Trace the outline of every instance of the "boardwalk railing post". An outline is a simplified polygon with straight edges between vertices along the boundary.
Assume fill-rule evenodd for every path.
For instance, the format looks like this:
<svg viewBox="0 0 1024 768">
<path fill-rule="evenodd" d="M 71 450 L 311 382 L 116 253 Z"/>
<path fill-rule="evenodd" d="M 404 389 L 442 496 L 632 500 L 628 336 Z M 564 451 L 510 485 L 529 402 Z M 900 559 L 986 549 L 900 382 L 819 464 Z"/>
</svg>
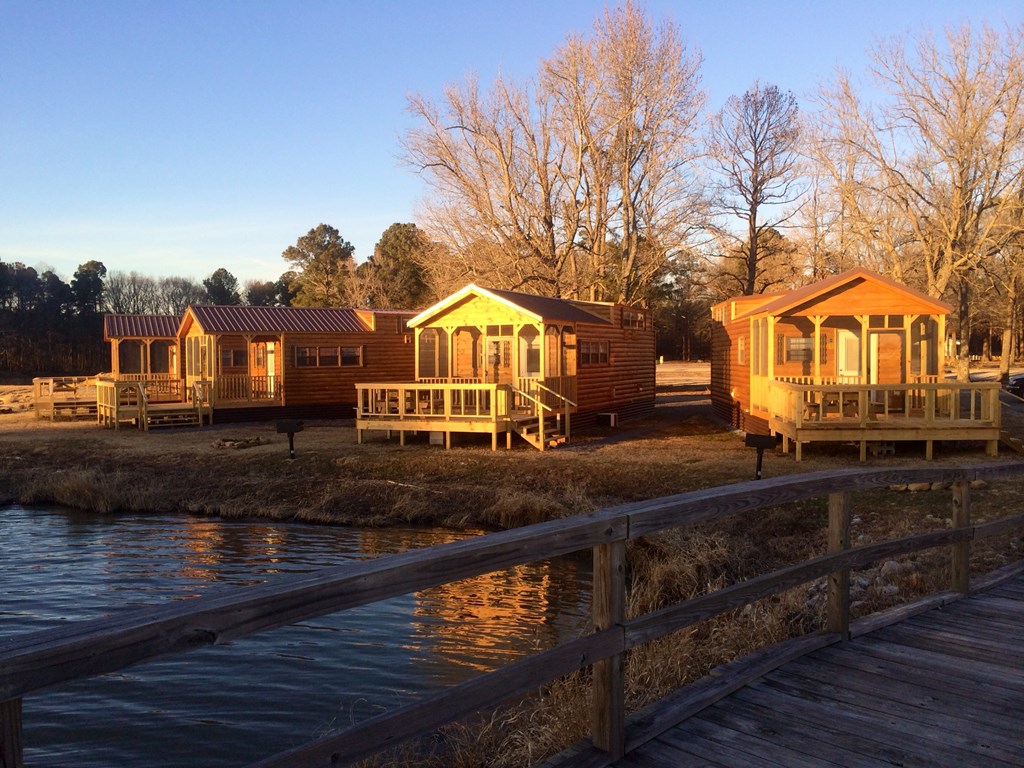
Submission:
<svg viewBox="0 0 1024 768">
<path fill-rule="evenodd" d="M 850 569 L 845 567 L 830 574 L 828 578 L 828 597 L 827 626 L 828 632 L 840 634 L 845 642 L 850 636 L 849 625 L 850 621 L 849 608 Z M 828 500 L 829 527 L 828 538 L 828 550 L 830 554 L 847 550 L 850 546 L 850 519 L 851 497 L 850 492 L 837 492 L 829 495 Z"/>
<path fill-rule="evenodd" d="M 0 768 L 23 768 L 22 729 L 22 702 L 21 697 L 0 702 Z"/>
<path fill-rule="evenodd" d="M 596 747 L 607 752 L 615 760 L 624 754 L 624 732 L 625 716 L 623 668 L 623 653 L 594 663 L 593 669 L 592 714 L 592 741 Z M 625 613 L 625 541 L 617 541 L 593 547 L 593 619 L 595 632 L 610 629 L 623 621 Z"/>
<path fill-rule="evenodd" d="M 969 574 L 970 540 L 966 539 L 952 545 L 951 561 L 952 579 L 952 589 L 966 595 L 969 591 Z M 952 487 L 953 499 L 952 521 L 954 529 L 965 528 L 970 525 L 970 487 L 966 481 L 955 481 Z"/>
</svg>

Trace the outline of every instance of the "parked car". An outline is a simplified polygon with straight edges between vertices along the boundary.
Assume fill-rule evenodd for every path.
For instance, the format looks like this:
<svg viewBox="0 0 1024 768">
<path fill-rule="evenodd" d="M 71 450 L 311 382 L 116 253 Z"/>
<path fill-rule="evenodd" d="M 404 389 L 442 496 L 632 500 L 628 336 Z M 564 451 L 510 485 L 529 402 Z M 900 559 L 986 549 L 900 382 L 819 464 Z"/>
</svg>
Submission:
<svg viewBox="0 0 1024 768">
<path fill-rule="evenodd" d="M 1017 374 L 1009 377 L 1009 378 L 1005 386 L 1007 392 L 1020 398 L 1024 398 L 1024 374 Z"/>
</svg>

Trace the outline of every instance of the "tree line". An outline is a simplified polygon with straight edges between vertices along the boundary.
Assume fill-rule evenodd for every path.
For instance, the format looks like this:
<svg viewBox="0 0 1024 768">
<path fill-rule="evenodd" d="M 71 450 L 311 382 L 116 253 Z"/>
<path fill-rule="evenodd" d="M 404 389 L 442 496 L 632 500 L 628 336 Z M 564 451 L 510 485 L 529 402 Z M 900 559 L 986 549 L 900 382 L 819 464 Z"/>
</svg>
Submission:
<svg viewBox="0 0 1024 768">
<path fill-rule="evenodd" d="M 803 101 L 779 85 L 756 81 L 711 112 L 701 85 L 702 55 L 687 47 L 678 24 L 651 19 L 639 6 L 631 2 L 601 12 L 589 34 L 572 34 L 522 82 L 500 76 L 486 86 L 473 76 L 445 87 L 439 99 L 413 93 L 407 105 L 416 122 L 402 140 L 401 157 L 429 189 L 416 223 L 397 223 L 386 229 L 367 261 L 356 264 L 353 248 L 334 227 L 322 222 L 282 251 L 288 269 L 275 281 L 239 284 L 225 268 L 201 282 L 111 272 L 90 261 L 66 287 L 51 273 L 30 277 L 24 265 L 0 265 L 0 301 L 7 340 L 9 311 L 50 313 L 35 326 L 44 333 L 2 350 L 4 370 L 29 370 L 55 349 L 62 365 L 81 365 L 59 342 L 61 323 L 94 311 L 175 313 L 195 302 L 422 308 L 471 281 L 488 286 L 570 298 L 633 303 L 651 309 L 665 357 L 707 357 L 711 303 L 736 295 L 779 292 L 862 264 L 954 305 L 953 331 L 960 340 L 962 376 L 970 353 L 1000 352 L 1006 371 L 1024 343 L 1024 25 L 927 30 L 878 43 L 868 53 L 869 67 L 859 75 L 838 71 Z M 87 284 L 94 290 L 92 310 L 80 303 Z M 33 283 L 32 298 L 21 299 L 21 283 Z"/>
</svg>

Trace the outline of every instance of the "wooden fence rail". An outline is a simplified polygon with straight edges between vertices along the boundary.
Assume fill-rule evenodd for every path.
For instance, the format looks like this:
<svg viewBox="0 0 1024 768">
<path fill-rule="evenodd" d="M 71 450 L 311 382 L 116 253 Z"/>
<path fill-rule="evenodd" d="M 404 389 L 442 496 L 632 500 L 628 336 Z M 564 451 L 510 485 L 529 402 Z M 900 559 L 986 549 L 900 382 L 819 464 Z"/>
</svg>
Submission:
<svg viewBox="0 0 1024 768">
<path fill-rule="evenodd" d="M 628 649 L 727 611 L 823 577 L 828 579 L 827 627 L 804 643 L 808 648 L 843 639 L 849 635 L 849 571 L 894 556 L 942 546 L 951 547 L 952 583 L 942 601 L 967 593 L 970 541 L 1024 527 L 1024 513 L 972 527 L 970 517 L 969 481 L 1024 474 L 1024 462 L 1002 462 L 954 468 L 860 469 L 821 472 L 742 483 L 615 507 L 596 512 L 305 574 L 281 576 L 263 584 L 229 589 L 187 601 L 130 610 L 103 618 L 0 640 L 0 766 L 22 767 L 21 697 L 55 685 L 116 671 L 129 665 L 209 645 L 220 644 L 261 631 L 526 563 L 590 549 L 594 556 L 593 634 L 532 655 L 502 668 L 255 764 L 258 768 L 344 765 L 481 709 L 488 710 L 575 670 L 593 666 L 592 741 L 607 762 L 622 754 L 627 744 L 622 657 Z M 626 581 L 625 542 L 651 533 L 814 497 L 828 497 L 828 553 L 639 617 L 625 618 Z M 952 528 L 850 548 L 851 492 L 913 482 L 952 482 Z M 716 681 L 717 688 L 727 689 L 729 681 Z"/>
</svg>

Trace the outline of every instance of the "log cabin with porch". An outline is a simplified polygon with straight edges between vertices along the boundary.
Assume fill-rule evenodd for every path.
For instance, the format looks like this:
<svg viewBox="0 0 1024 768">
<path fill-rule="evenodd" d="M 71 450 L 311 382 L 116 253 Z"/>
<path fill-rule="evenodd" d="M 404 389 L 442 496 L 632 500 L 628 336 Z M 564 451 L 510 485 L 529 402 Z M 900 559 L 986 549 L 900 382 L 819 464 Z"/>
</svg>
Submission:
<svg viewBox="0 0 1024 768">
<path fill-rule="evenodd" d="M 944 377 L 944 342 L 949 305 L 864 268 L 857 268 L 781 295 L 740 296 L 712 306 L 712 403 L 718 415 L 745 432 L 780 436 L 784 452 L 793 443 L 799 461 L 805 444 L 817 442 L 851 442 L 858 445 L 863 462 L 870 446 L 875 452 L 890 453 L 898 442 L 924 442 L 926 458 L 932 459 L 934 442 L 946 440 L 983 441 L 989 454 L 996 455 L 1000 433 L 1000 407 L 997 382 L 953 382 Z"/>
<path fill-rule="evenodd" d="M 324 418 L 351 417 L 356 403 L 355 381 L 368 378 L 384 381 L 407 380 L 415 369 L 412 333 L 405 324 L 414 312 L 325 308 L 229 306 L 189 306 L 169 338 L 151 316 L 136 316 L 134 321 L 109 322 L 113 372 L 100 381 L 99 422 L 113 427 L 129 420 L 146 428 L 162 423 L 202 423 L 205 417 L 211 421 L 215 412 L 219 421 L 243 421 L 279 418 Z M 134 331 L 159 328 L 160 334 L 140 335 Z"/>
<path fill-rule="evenodd" d="M 370 430 L 397 431 L 403 444 L 407 433 L 429 432 L 432 440 L 450 446 L 453 433 L 490 434 L 493 450 L 502 434 L 509 448 L 516 433 L 540 451 L 568 440 L 572 430 L 653 414 L 655 394 L 654 330 L 645 310 L 619 304 L 575 301 L 480 287 L 471 284 L 420 313 L 407 324 L 415 331 L 415 377 L 400 385 L 366 379 L 358 384 L 357 439 Z"/>
</svg>

